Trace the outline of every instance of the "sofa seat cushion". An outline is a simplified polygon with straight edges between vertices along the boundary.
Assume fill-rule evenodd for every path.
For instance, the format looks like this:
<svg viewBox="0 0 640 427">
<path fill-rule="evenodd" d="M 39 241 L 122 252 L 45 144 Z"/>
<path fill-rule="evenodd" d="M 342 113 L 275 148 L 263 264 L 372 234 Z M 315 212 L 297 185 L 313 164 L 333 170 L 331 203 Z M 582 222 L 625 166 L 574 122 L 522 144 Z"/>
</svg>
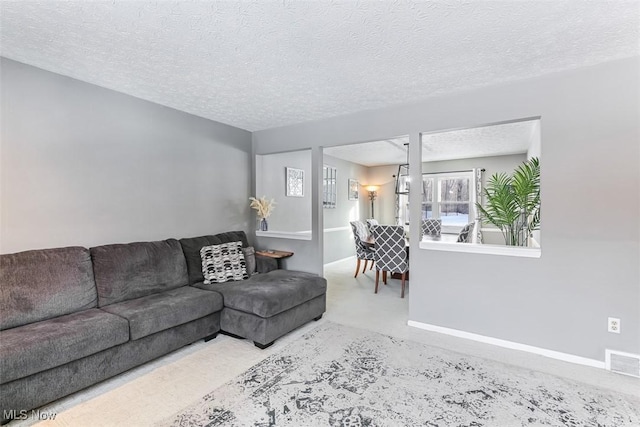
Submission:
<svg viewBox="0 0 640 427">
<path fill-rule="evenodd" d="M 101 309 L 129 320 L 130 339 L 135 340 L 200 318 L 216 312 L 222 310 L 223 306 L 221 295 L 214 292 L 188 287 L 184 287 L 106 306 Z"/>
<path fill-rule="evenodd" d="M 129 326 L 127 320 L 98 309 L 89 309 L 83 311 L 54 318 L 6 330 L 0 331 L 0 382 L 4 383 L 31 375 L 38 372 L 53 368 L 129 341 Z"/>
<path fill-rule="evenodd" d="M 202 289 L 213 290 L 222 294 L 225 307 L 256 315 L 265 318 L 271 317 L 326 293 L 326 280 L 314 274 L 287 270 L 275 270 L 265 274 L 255 274 L 245 281 L 218 283 L 207 285 L 201 283 L 196 286 Z"/>
</svg>

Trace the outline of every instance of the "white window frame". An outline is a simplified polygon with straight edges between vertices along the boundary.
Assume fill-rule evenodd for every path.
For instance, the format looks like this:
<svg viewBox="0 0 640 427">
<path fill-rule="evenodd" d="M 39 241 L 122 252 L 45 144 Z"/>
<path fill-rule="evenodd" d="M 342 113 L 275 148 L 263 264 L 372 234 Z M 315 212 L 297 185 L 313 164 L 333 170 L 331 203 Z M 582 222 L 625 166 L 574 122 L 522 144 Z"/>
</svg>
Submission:
<svg viewBox="0 0 640 427">
<path fill-rule="evenodd" d="M 433 179 L 433 193 L 435 200 L 431 202 L 432 206 L 432 218 L 436 219 L 440 218 L 440 205 L 444 203 L 452 204 L 453 203 L 463 204 L 463 202 L 443 202 L 440 187 L 440 181 L 453 178 L 469 179 L 469 196 L 468 207 L 469 215 L 468 222 L 473 222 L 475 218 L 473 206 L 474 202 L 473 192 L 474 190 L 474 176 L 473 171 L 468 171 L 432 173 L 424 173 L 422 176 L 423 181 L 426 179 Z M 449 225 L 442 224 L 442 233 L 449 234 L 458 234 L 464 226 Z"/>
<path fill-rule="evenodd" d="M 329 165 L 324 164 L 323 167 L 323 208 L 328 208 L 335 209 L 337 205 L 337 168 Z"/>
</svg>

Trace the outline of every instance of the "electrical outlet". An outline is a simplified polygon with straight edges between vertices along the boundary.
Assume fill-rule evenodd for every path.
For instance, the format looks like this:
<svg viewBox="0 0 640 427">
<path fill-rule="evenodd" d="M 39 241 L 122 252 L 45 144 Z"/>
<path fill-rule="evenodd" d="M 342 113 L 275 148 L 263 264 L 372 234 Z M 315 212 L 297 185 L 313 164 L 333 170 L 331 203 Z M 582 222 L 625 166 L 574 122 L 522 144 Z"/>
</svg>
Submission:
<svg viewBox="0 0 640 427">
<path fill-rule="evenodd" d="M 615 333 L 620 333 L 621 325 L 620 319 L 619 318 L 615 318 L 609 317 L 608 320 L 608 332 Z"/>
</svg>

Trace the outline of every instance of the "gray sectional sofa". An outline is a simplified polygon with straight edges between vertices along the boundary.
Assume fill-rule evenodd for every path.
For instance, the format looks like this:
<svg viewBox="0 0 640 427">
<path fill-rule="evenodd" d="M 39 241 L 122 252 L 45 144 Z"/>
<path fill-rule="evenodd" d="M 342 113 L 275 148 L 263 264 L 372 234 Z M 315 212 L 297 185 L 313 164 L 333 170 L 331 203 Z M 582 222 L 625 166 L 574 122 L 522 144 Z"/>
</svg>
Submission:
<svg viewBox="0 0 640 427">
<path fill-rule="evenodd" d="M 0 407 L 3 423 L 24 411 L 33 409 L 94 384 L 203 338 L 208 341 L 220 332 L 252 340 L 261 349 L 283 335 L 313 319 L 318 320 L 325 311 L 326 279 L 308 273 L 280 270 L 272 259 L 256 256 L 257 272 L 247 280 L 204 285 L 199 251 L 203 246 L 238 241 L 246 248 L 248 244 L 245 232 L 238 231 L 178 240 L 107 245 L 91 248 L 76 247 L 36 250 L 0 256 Z"/>
</svg>

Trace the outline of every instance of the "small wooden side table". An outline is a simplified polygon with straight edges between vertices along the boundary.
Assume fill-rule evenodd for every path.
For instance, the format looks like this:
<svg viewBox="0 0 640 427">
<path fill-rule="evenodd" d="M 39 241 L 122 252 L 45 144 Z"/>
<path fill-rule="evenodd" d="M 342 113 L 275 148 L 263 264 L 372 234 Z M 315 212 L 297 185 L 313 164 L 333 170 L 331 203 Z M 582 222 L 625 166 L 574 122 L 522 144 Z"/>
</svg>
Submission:
<svg viewBox="0 0 640 427">
<path fill-rule="evenodd" d="M 281 268 L 281 260 L 290 257 L 294 255 L 294 253 L 292 252 L 287 251 L 271 250 L 263 250 L 259 251 L 255 251 L 256 255 L 259 255 L 271 258 L 276 259 L 278 264 L 278 268 Z"/>
</svg>

